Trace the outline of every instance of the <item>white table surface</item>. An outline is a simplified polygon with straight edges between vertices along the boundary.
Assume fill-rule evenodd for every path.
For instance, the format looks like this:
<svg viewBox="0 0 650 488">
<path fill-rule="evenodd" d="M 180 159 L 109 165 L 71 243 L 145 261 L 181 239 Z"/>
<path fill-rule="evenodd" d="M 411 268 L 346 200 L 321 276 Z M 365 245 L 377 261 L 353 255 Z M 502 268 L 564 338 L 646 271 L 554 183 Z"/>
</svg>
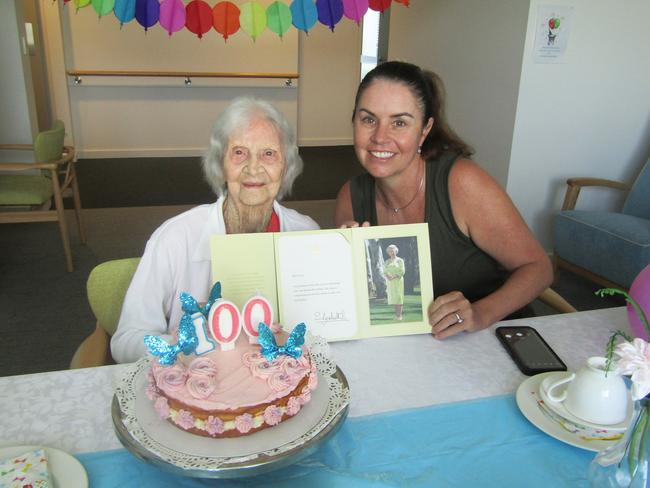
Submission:
<svg viewBox="0 0 650 488">
<path fill-rule="evenodd" d="M 614 330 L 628 330 L 626 309 L 622 307 L 578 313 L 548 316 L 499 323 L 486 330 L 439 341 L 428 335 L 407 336 L 332 343 L 331 354 L 348 379 L 352 398 L 349 415 L 353 417 L 408 408 L 468 400 L 503 394 L 512 394 L 526 377 L 520 373 L 495 336 L 494 329 L 500 325 L 530 325 L 536 328 L 572 371 L 581 367 L 589 356 L 604 355 L 606 342 Z M 52 446 L 72 453 L 99 451 L 122 447 L 114 433 L 110 412 L 114 380 L 128 364 L 5 377 L 0 377 L 0 447 L 31 444 Z"/>
</svg>

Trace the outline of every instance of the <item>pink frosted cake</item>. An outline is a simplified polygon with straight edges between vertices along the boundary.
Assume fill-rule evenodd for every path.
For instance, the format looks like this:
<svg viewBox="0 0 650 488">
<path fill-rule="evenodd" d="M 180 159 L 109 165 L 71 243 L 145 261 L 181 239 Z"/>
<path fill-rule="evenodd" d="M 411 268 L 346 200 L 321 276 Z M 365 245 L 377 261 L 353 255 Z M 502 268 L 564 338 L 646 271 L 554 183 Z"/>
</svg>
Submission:
<svg viewBox="0 0 650 488">
<path fill-rule="evenodd" d="M 200 355 L 192 353 L 188 355 L 179 354 L 172 365 L 162 365 L 158 358 L 152 358 L 147 395 L 154 403 L 154 407 L 160 416 L 182 429 L 198 435 L 216 437 L 236 437 L 256 432 L 275 425 L 297 414 L 306 403 L 310 401 L 311 393 L 317 386 L 317 369 L 306 348 L 297 359 L 288 355 L 279 355 L 270 362 L 266 359 L 259 344 L 251 344 L 243 333 L 234 343 L 234 349 L 225 351 L 217 349 Z M 288 335 L 277 327 L 273 327 L 272 332 L 278 344 L 284 344 Z"/>
</svg>

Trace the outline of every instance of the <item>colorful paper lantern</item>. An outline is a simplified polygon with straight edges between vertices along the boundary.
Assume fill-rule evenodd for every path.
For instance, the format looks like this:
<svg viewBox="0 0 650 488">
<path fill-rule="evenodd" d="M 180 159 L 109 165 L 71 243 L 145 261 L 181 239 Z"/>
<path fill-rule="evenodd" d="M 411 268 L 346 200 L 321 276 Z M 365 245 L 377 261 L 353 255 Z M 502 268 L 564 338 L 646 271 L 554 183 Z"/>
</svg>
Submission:
<svg viewBox="0 0 650 488">
<path fill-rule="evenodd" d="M 202 0 L 191 0 L 186 6 L 186 18 L 185 27 L 200 38 L 212 28 L 213 24 L 213 17 L 212 8 L 207 3 Z"/>
<path fill-rule="evenodd" d="M 650 264 L 640 272 L 634 280 L 630 288 L 628 293 L 639 305 L 643 310 L 647 318 L 650 320 Z M 627 310 L 630 327 L 634 335 L 647 341 L 649 338 L 644 326 L 632 305 L 628 303 Z"/>
<path fill-rule="evenodd" d="M 91 0 L 74 0 L 74 2 L 73 2 L 77 10 L 88 6 L 89 5 L 90 5 Z"/>
<path fill-rule="evenodd" d="M 316 0 L 317 9 L 319 22 L 329 27 L 332 32 L 334 31 L 334 27 L 341 19 L 343 15 L 343 5 L 341 0 Z"/>
<path fill-rule="evenodd" d="M 391 0 L 369 0 L 369 8 L 375 11 L 382 13 L 387 9 L 390 7 Z"/>
<path fill-rule="evenodd" d="M 113 9 L 115 4 L 115 0 L 92 0 L 91 2 L 93 8 L 100 17 L 109 14 Z"/>
<path fill-rule="evenodd" d="M 169 35 L 182 29 L 185 25 L 186 16 L 184 4 L 182 0 L 163 0 L 160 4 L 160 17 L 159 22 L 162 27 L 167 31 Z"/>
<path fill-rule="evenodd" d="M 120 22 L 120 27 L 124 24 L 130 22 L 135 18 L 136 0 L 116 0 L 114 8 L 114 14 Z"/>
<path fill-rule="evenodd" d="M 243 4 L 241 7 L 240 21 L 241 29 L 248 34 L 255 40 L 266 28 L 267 23 L 266 12 L 264 8 L 258 2 L 250 1 Z"/>
<path fill-rule="evenodd" d="M 369 7 L 368 0 L 343 0 L 343 12 L 345 17 L 354 21 L 359 25 L 363 17 L 366 13 Z"/>
<path fill-rule="evenodd" d="M 240 28 L 240 23 L 239 19 L 240 15 L 240 10 L 235 4 L 229 1 L 223 1 L 216 4 L 212 11 L 213 15 L 213 25 L 216 31 L 222 35 L 225 40 L 227 40 L 229 36 L 235 34 Z"/>
<path fill-rule="evenodd" d="M 292 17 L 292 23 L 297 29 L 302 30 L 306 33 L 315 25 L 318 20 L 318 12 L 315 3 L 311 0 L 294 0 L 290 6 Z"/>
<path fill-rule="evenodd" d="M 266 9 L 267 23 L 267 27 L 281 38 L 288 30 L 292 24 L 292 17 L 290 8 L 285 4 L 276 0 Z"/>
<path fill-rule="evenodd" d="M 157 23 L 159 19 L 160 5 L 158 0 L 136 0 L 136 9 L 135 16 L 138 23 L 145 28 L 145 33 L 151 27 Z"/>
</svg>

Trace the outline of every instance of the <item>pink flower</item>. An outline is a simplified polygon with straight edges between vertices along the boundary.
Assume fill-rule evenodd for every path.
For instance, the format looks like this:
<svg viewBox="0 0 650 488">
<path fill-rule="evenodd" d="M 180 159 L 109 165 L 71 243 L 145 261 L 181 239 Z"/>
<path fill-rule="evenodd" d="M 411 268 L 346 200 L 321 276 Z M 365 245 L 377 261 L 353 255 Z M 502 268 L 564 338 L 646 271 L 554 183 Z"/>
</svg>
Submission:
<svg viewBox="0 0 650 488">
<path fill-rule="evenodd" d="M 170 409 L 166 397 L 159 397 L 155 400 L 154 407 L 161 419 L 165 419 L 169 417 Z"/>
<path fill-rule="evenodd" d="M 200 399 L 204 399 L 209 397 L 216 387 L 216 383 L 213 377 L 201 374 L 194 374 L 189 377 L 186 383 L 187 391 L 195 398 Z"/>
<path fill-rule="evenodd" d="M 273 405 L 269 405 L 265 410 L 264 415 L 264 419 L 267 424 L 272 426 L 276 425 L 281 422 L 282 416 L 282 412 L 279 407 Z"/>
<path fill-rule="evenodd" d="M 151 401 L 155 401 L 158 397 L 159 396 L 157 387 L 153 383 L 149 383 L 151 384 L 148 384 L 145 391 L 146 395 Z"/>
<path fill-rule="evenodd" d="M 182 367 L 178 365 L 172 365 L 174 366 L 163 367 L 157 370 L 155 374 L 156 381 L 160 388 L 167 389 L 171 391 L 178 391 L 184 386 L 186 379 L 186 373 Z"/>
<path fill-rule="evenodd" d="M 286 390 L 295 385 L 291 380 L 291 376 L 283 372 L 281 373 L 276 373 L 270 376 L 267 381 L 268 386 L 274 391 L 279 392 Z"/>
<path fill-rule="evenodd" d="M 291 416 L 292 416 L 296 414 L 300 411 L 301 407 L 301 403 L 298 397 L 291 397 L 288 401 L 286 409 L 286 413 Z"/>
<path fill-rule="evenodd" d="M 194 427 L 195 420 L 193 416 L 189 411 L 185 410 L 179 410 L 175 420 L 176 424 L 185 429 L 189 429 Z"/>
<path fill-rule="evenodd" d="M 217 417 L 209 416 L 206 422 L 206 430 L 209 434 L 213 436 L 223 433 L 225 429 L 224 427 L 224 423 L 221 419 Z"/>
<path fill-rule="evenodd" d="M 248 433 L 253 427 L 253 418 L 250 414 L 246 413 L 235 418 L 235 425 L 237 429 L 240 433 Z"/>
<path fill-rule="evenodd" d="M 616 365 L 616 372 L 623 375 L 631 375 L 632 386 L 631 391 L 633 400 L 639 400 L 647 395 L 650 391 L 650 348 L 647 342 L 640 338 L 636 338 L 631 342 L 622 342 L 616 345 L 614 352 L 619 358 Z"/>
<path fill-rule="evenodd" d="M 313 370 L 312 370 L 309 375 L 308 386 L 311 391 L 315 390 L 317 386 L 318 382 L 318 376 L 317 371 Z"/>
<path fill-rule="evenodd" d="M 217 371 L 216 364 L 210 359 L 206 357 L 198 357 L 192 361 L 188 367 L 188 371 L 190 375 L 199 375 L 199 374 L 213 377 L 217 375 Z"/>
<path fill-rule="evenodd" d="M 302 404 L 303 405 L 307 404 L 311 399 L 311 391 L 307 385 L 303 390 L 301 395 L 300 396 L 300 400 Z"/>
</svg>

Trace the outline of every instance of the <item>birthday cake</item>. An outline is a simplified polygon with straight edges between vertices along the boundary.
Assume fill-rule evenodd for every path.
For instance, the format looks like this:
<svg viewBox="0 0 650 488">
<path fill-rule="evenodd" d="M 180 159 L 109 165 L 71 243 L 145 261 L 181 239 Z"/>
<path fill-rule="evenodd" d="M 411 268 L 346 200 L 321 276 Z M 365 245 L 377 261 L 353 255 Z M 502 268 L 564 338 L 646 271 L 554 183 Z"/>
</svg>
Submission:
<svg viewBox="0 0 650 488">
<path fill-rule="evenodd" d="M 206 307 L 200 307 L 188 294 L 181 295 L 184 313 L 176 335 L 177 343 L 172 345 L 155 336 L 147 336 L 145 342 L 152 355 L 146 393 L 160 417 L 169 421 L 178 428 L 198 435 L 214 437 L 236 437 L 253 433 L 278 424 L 297 414 L 311 400 L 311 392 L 317 387 L 317 369 L 304 344 L 305 324 L 298 324 L 289 335 L 276 324 L 269 327 L 265 323 L 272 323 L 271 307 L 263 297 L 257 296 L 245 304 L 242 315 L 233 303 L 220 299 L 220 287 L 217 282 Z"/>
</svg>

